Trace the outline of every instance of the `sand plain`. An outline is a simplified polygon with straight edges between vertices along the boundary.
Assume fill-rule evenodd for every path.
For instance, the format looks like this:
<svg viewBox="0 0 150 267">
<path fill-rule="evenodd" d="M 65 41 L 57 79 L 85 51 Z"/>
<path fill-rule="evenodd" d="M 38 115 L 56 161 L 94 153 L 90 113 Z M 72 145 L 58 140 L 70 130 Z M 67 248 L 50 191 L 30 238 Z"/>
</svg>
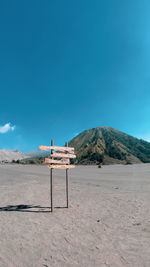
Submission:
<svg viewBox="0 0 150 267">
<path fill-rule="evenodd" d="M 65 197 L 65 171 L 55 170 L 55 181 L 54 204 L 55 208 L 54 213 L 50 213 L 49 174 L 49 169 L 44 166 L 30 166 L 5 164 L 0 166 L 0 266 L 5 267 L 38 267 L 43 266 L 47 267 L 60 266 L 87 266 L 91 267 L 96 266 L 104 266 L 119 267 L 123 266 L 140 267 L 150 267 L 150 164 L 103 166 L 100 170 L 95 166 L 78 166 L 73 170 L 69 170 L 70 176 L 70 205 L 69 209 L 64 208 L 66 204 Z"/>
</svg>

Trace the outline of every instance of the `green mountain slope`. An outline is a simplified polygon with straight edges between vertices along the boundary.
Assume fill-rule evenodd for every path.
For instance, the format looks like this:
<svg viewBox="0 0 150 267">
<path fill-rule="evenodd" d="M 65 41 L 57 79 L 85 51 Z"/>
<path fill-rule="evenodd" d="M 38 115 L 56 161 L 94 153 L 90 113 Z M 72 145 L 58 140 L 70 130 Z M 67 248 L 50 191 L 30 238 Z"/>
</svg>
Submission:
<svg viewBox="0 0 150 267">
<path fill-rule="evenodd" d="M 101 163 L 106 164 L 119 163 L 128 164 L 144 162 L 145 163 L 150 162 L 150 143 L 133 137 L 129 135 L 112 128 L 108 127 L 96 127 L 98 128 L 93 128 L 85 131 L 81 133 L 69 142 L 69 146 L 74 146 L 75 150 L 77 156 L 76 163 L 81 164 L 96 164 Z"/>
</svg>

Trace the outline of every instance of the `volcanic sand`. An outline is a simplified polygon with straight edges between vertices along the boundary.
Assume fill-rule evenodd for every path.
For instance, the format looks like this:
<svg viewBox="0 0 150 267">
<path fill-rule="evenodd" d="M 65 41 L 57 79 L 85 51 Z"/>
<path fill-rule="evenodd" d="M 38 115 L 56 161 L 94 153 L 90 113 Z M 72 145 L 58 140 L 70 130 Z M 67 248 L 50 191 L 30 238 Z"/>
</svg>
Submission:
<svg viewBox="0 0 150 267">
<path fill-rule="evenodd" d="M 16 267 L 67 266 L 87 266 L 113 266 L 150 267 L 150 164 L 102 166 L 100 169 L 96 166 L 78 166 L 73 170 L 69 170 L 70 180 L 70 189 L 69 193 L 70 203 L 69 209 L 65 208 L 66 204 L 65 187 L 65 171 L 55 170 L 54 201 L 55 208 L 53 213 L 50 212 L 50 199 L 49 170 L 46 166 L 14 165 L 0 165 L 0 266 L 5 267 Z"/>
</svg>

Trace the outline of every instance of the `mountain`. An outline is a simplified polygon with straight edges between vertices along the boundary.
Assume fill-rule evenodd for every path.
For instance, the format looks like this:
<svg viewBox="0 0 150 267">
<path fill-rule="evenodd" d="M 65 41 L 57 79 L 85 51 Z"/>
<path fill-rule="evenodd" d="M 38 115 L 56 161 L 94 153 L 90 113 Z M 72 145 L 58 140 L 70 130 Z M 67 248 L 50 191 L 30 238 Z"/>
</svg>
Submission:
<svg viewBox="0 0 150 267">
<path fill-rule="evenodd" d="M 16 161 L 17 160 L 25 159 L 27 156 L 24 154 L 18 151 L 4 150 L 0 150 L 0 162 L 10 162 L 14 160 Z"/>
<path fill-rule="evenodd" d="M 81 133 L 69 142 L 69 146 L 75 148 L 75 152 L 77 156 L 75 163 L 84 164 L 97 164 L 101 163 L 106 164 L 120 163 L 124 164 L 141 163 L 141 162 L 146 163 L 150 162 L 150 143 L 140 139 L 140 140 L 136 138 L 124 133 L 110 127 L 96 127 L 98 128 L 93 128 L 85 131 Z"/>
</svg>

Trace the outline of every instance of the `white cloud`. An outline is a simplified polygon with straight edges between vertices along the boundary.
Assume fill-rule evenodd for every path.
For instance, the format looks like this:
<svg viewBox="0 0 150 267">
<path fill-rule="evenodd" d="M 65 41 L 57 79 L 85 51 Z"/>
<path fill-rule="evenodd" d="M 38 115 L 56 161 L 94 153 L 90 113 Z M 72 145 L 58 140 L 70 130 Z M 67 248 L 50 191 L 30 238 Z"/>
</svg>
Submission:
<svg viewBox="0 0 150 267">
<path fill-rule="evenodd" d="M 14 131 L 16 126 L 15 125 L 11 126 L 11 123 L 7 123 L 3 126 L 0 126 L 0 133 L 3 134 L 8 132 L 9 131 Z"/>
</svg>

